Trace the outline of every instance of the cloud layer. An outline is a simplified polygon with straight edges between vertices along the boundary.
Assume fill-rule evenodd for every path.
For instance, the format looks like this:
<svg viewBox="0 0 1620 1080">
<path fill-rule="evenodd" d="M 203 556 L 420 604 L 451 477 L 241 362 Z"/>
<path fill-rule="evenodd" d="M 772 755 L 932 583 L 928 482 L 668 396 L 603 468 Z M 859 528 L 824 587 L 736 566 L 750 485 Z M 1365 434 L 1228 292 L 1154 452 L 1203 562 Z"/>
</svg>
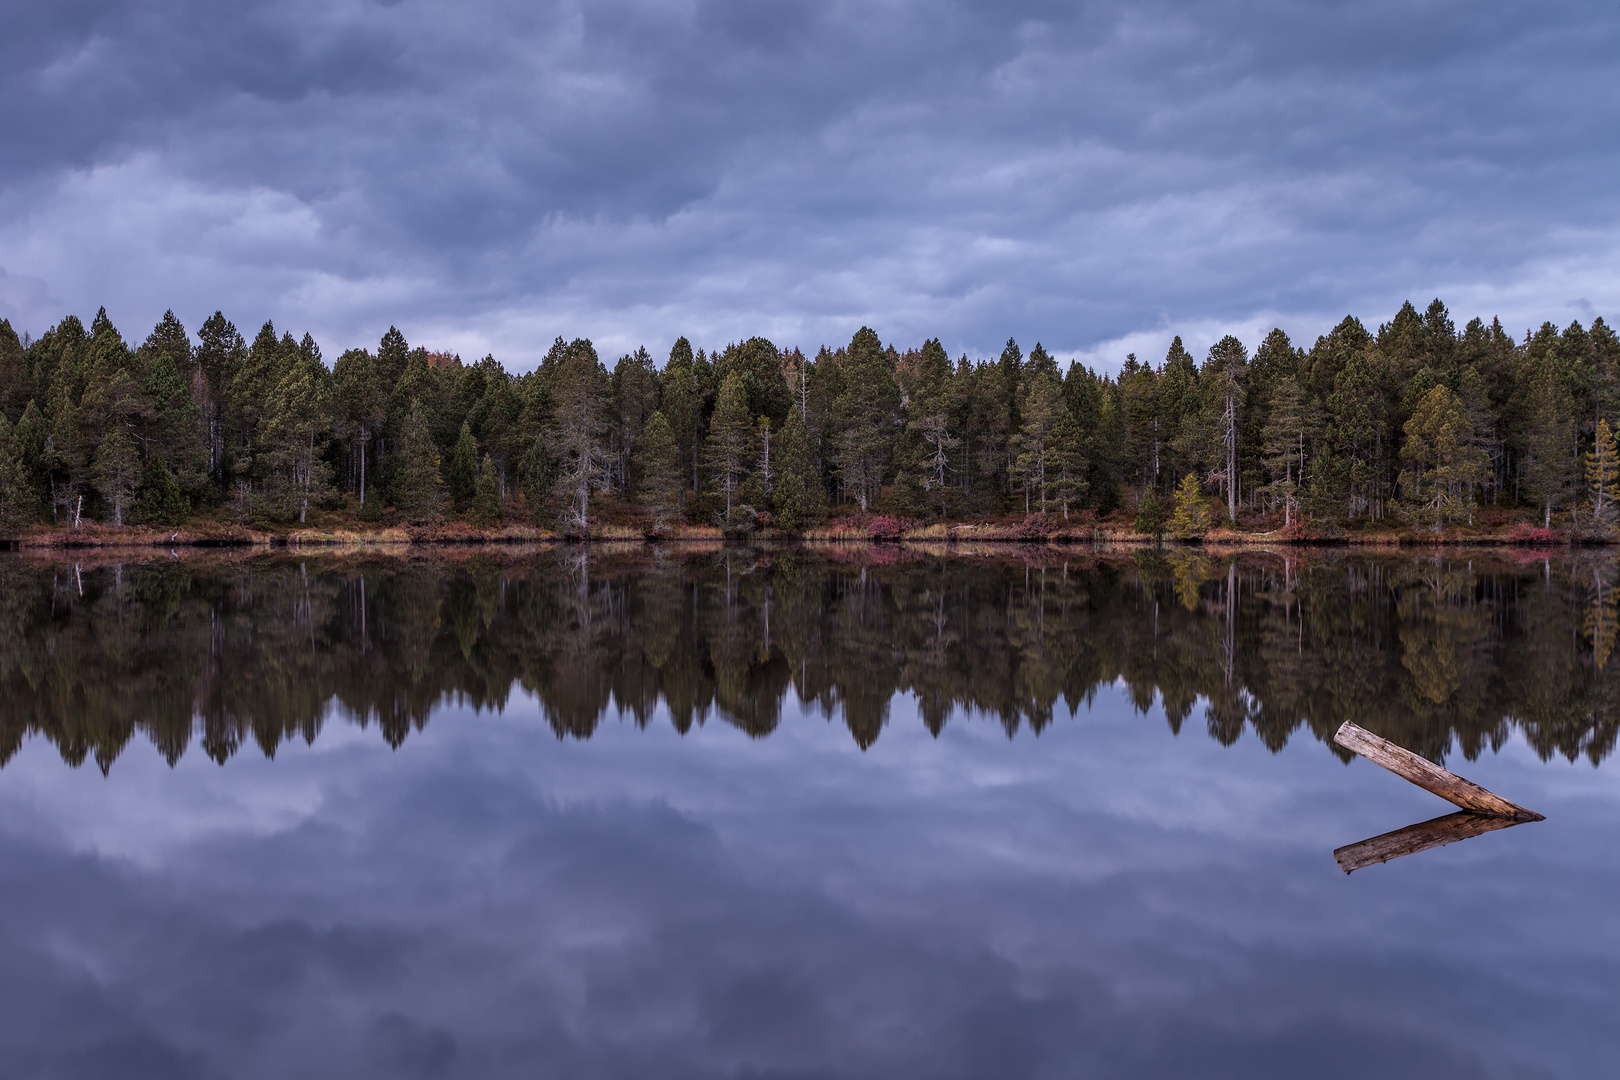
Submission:
<svg viewBox="0 0 1620 1080">
<path fill-rule="evenodd" d="M 732 0 L 429 4 L 110 1 L 8 6 L 0 65 L 0 313 L 31 332 L 101 304 L 135 336 L 171 305 L 192 327 L 216 307 L 250 327 L 263 318 L 316 333 L 330 354 L 398 323 L 412 341 L 529 365 L 556 334 L 593 336 L 609 355 L 644 343 L 660 353 L 678 333 L 710 346 L 758 332 L 801 347 L 845 340 L 864 322 L 903 344 L 938 334 L 953 351 L 994 352 L 1009 334 L 1112 367 L 1129 344 L 1150 355 L 1173 330 L 1203 339 L 1278 324 L 1307 341 L 1346 312 L 1386 319 L 1402 299 L 1445 298 L 1459 316 L 1500 314 L 1513 327 L 1616 312 L 1620 255 L 1612 65 L 1620 17 L 1600 4 L 1308 4 L 1261 0 L 1202 3 L 756 3 Z"/>
</svg>

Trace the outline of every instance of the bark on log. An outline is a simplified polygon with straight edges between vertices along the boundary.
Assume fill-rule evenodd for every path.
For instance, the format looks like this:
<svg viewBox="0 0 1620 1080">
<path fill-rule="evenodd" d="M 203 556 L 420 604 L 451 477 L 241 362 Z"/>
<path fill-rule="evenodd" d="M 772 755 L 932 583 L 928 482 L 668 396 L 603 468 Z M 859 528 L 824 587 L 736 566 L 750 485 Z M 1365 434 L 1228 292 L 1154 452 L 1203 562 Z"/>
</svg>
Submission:
<svg viewBox="0 0 1620 1080">
<path fill-rule="evenodd" d="M 1544 816 L 1514 804 L 1394 743 L 1379 737 L 1350 722 L 1345 722 L 1333 737 L 1335 742 L 1452 803 L 1473 813 L 1522 821 L 1544 821 Z"/>
<path fill-rule="evenodd" d="M 1489 832 L 1513 827 L 1526 822 L 1520 819 L 1465 812 L 1451 814 L 1335 849 L 1334 856 L 1337 864 L 1347 874 L 1370 865 L 1417 853 Z"/>
</svg>

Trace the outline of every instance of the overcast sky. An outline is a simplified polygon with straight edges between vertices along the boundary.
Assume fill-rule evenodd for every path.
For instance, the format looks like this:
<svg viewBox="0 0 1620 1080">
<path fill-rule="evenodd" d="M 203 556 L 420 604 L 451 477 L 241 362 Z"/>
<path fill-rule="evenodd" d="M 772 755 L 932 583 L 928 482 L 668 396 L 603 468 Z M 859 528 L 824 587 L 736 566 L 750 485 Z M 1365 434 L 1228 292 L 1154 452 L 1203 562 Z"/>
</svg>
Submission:
<svg viewBox="0 0 1620 1080">
<path fill-rule="evenodd" d="M 0 315 L 36 335 L 69 312 L 88 318 L 102 303 L 129 338 L 141 339 L 169 306 L 193 330 L 218 307 L 250 335 L 263 320 L 316 336 L 329 358 L 398 324 L 411 342 L 529 368 L 556 335 L 592 337 L 607 359 L 644 343 L 661 360 L 678 334 L 708 348 L 755 334 L 808 349 L 847 341 L 862 323 L 903 347 L 938 335 L 953 353 L 995 354 L 1008 336 L 1113 370 L 1128 350 L 1156 359 L 1177 331 L 1198 354 L 1226 331 L 1253 343 L 1274 323 L 1307 344 L 1346 313 L 1385 322 L 1403 300 L 1445 299 L 1457 320 L 1499 314 L 1511 329 L 1620 315 L 1619 11 L 1606 3 L 1035 2 L 477 1 L 0 0 Z"/>
</svg>

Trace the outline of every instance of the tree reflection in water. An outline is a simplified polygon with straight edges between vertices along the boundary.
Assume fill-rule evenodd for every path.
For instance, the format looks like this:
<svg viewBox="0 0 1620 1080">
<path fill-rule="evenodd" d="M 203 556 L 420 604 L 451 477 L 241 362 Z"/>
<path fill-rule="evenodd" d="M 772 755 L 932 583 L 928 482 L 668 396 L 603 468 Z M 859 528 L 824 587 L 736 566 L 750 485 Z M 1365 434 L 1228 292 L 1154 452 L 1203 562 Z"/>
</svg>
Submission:
<svg viewBox="0 0 1620 1080">
<path fill-rule="evenodd" d="M 862 748 L 880 737 L 895 692 L 915 695 L 923 721 L 936 735 L 953 716 L 993 715 L 1010 735 L 1041 729 L 1117 681 L 1145 714 L 1157 699 L 1177 733 L 1200 704 L 1210 736 L 1229 744 L 1249 730 L 1275 750 L 1302 728 L 1323 742 L 1347 719 L 1437 760 L 1454 745 L 1470 760 L 1517 729 L 1543 757 L 1603 759 L 1616 741 L 1616 564 L 1607 554 L 1528 555 L 1505 549 L 1414 554 L 1190 549 L 791 547 L 776 550 L 597 546 L 337 554 L 139 554 L 102 552 L 69 560 L 0 556 L 0 763 L 35 733 L 55 744 L 65 761 L 110 767 L 138 730 L 173 764 L 193 743 L 222 763 L 250 739 L 268 756 L 287 739 L 314 740 L 330 714 L 378 730 L 396 748 L 449 696 L 480 708 L 503 709 L 516 685 L 535 696 L 559 737 L 588 738 L 611 710 L 647 725 L 661 703 L 679 732 L 715 718 L 762 737 L 777 727 L 788 691 L 844 723 Z"/>
</svg>

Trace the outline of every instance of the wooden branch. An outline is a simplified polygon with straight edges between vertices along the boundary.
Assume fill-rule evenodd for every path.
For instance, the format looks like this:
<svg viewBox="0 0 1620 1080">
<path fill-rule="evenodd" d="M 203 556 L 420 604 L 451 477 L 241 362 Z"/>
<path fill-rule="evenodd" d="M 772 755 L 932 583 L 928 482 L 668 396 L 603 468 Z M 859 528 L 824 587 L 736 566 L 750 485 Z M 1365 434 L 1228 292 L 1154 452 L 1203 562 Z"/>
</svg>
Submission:
<svg viewBox="0 0 1620 1080">
<path fill-rule="evenodd" d="M 1394 743 L 1379 737 L 1347 720 L 1333 737 L 1336 743 L 1391 771 L 1412 783 L 1472 813 L 1524 821 L 1544 821 L 1544 816 L 1514 804 Z"/>
<path fill-rule="evenodd" d="M 1334 856 L 1337 864 L 1347 874 L 1370 865 L 1421 852 L 1493 831 L 1514 827 L 1528 820 L 1466 812 L 1458 812 L 1335 849 Z"/>
</svg>

